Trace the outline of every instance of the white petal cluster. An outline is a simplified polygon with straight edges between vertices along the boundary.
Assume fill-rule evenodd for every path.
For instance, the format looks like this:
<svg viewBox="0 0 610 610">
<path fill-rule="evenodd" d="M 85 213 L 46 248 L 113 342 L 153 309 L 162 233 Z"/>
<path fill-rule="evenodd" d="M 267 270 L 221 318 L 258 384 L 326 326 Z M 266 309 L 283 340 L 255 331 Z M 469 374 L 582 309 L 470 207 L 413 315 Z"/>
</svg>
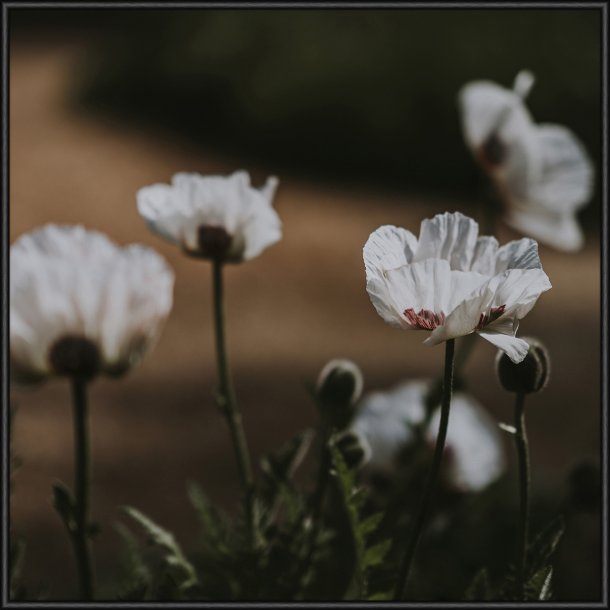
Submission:
<svg viewBox="0 0 610 610">
<path fill-rule="evenodd" d="M 387 225 L 379 228 L 371 234 L 363 249 L 367 292 L 378 314 L 390 325 L 407 330 L 427 330 L 432 332 L 424 344 L 433 345 L 475 332 L 502 350 L 515 362 L 521 362 L 527 354 L 528 343 L 515 337 L 519 322 L 533 307 L 541 293 L 552 287 L 541 265 L 536 241 L 528 238 L 512 241 L 501 247 L 493 236 L 478 236 L 478 223 L 458 212 L 440 214 L 421 223 L 419 239 L 404 228 Z"/>
<path fill-rule="evenodd" d="M 523 102 L 535 80 L 531 73 L 524 71 L 517 75 L 513 89 L 507 89 L 488 81 L 475 81 L 464 86 L 458 96 L 465 139 L 478 162 L 493 179 L 505 204 L 504 221 L 517 230 L 559 250 L 573 251 L 583 247 L 583 235 L 576 218 L 576 212 L 590 201 L 592 195 L 594 176 L 593 166 L 583 145 L 567 127 L 551 124 L 536 124 Z"/>
<path fill-rule="evenodd" d="M 413 445 L 417 437 L 416 428 L 424 424 L 426 411 L 425 401 L 430 382 L 424 380 L 417 380 L 400 384 L 387 392 L 374 392 L 364 396 L 351 427 L 367 439 L 371 454 L 365 467 L 370 472 L 392 477 L 400 466 L 399 457 L 403 451 Z M 458 391 L 453 397 L 446 442 L 447 456 L 443 461 L 444 479 L 451 488 L 463 492 L 475 492 L 483 489 L 500 477 L 507 467 L 502 440 L 496 422 L 471 396 Z M 435 444 L 439 426 L 440 409 L 436 409 L 424 431 L 424 437 L 431 447 Z"/>
<path fill-rule="evenodd" d="M 99 360 L 100 372 L 115 374 L 124 372 L 141 357 L 158 335 L 161 325 L 172 308 L 174 275 L 163 258 L 152 249 L 139 245 L 132 245 L 121 248 L 99 232 L 87 230 L 81 226 L 64 226 L 49 224 L 19 238 L 10 248 L 10 342 L 11 370 L 17 380 L 37 380 L 56 373 L 50 357 L 53 347 L 63 339 L 84 339 L 94 346 Z"/>
<path fill-rule="evenodd" d="M 279 181 L 274 177 L 270 177 L 262 189 L 251 187 L 249 174 L 244 171 L 238 171 L 229 176 L 204 176 L 194 173 L 179 173 L 174 175 L 171 184 L 157 184 L 141 188 L 137 194 L 137 208 L 151 229 L 172 243 L 180 245 L 184 251 L 194 256 L 212 259 L 217 258 L 225 262 L 239 262 L 257 257 L 263 250 L 281 239 L 281 221 L 271 204 Z"/>
</svg>

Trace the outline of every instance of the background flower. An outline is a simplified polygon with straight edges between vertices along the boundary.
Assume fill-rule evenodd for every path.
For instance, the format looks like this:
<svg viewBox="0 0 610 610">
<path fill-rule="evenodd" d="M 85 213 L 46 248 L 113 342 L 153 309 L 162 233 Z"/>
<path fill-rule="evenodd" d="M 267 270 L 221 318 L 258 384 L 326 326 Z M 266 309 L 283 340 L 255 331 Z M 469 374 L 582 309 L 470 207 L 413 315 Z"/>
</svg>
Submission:
<svg viewBox="0 0 610 610">
<path fill-rule="evenodd" d="M 25 380 L 41 379 L 48 375 L 65 373 L 64 368 L 88 364 L 74 360 L 88 359 L 93 375 L 97 370 L 109 374 L 123 373 L 141 357 L 158 335 L 162 323 L 171 309 L 174 275 L 162 257 L 151 249 L 140 245 L 131 245 L 121 249 L 101 233 L 87 230 L 81 226 L 62 226 L 50 224 L 20 237 L 10 248 L 10 335 L 11 371 L 18 378 Z"/>
<path fill-rule="evenodd" d="M 419 436 L 418 428 L 424 424 L 426 412 L 426 396 L 431 383 L 426 380 L 416 380 L 403 383 L 386 392 L 373 392 L 365 396 L 360 404 L 352 427 L 366 438 L 370 447 L 370 456 L 365 468 L 370 472 L 392 477 L 401 466 L 400 457 L 405 450 L 414 446 Z M 455 392 L 452 402 L 446 445 L 446 459 L 443 464 L 446 484 L 458 491 L 465 492 L 480 491 L 499 478 L 506 468 L 506 461 L 501 438 L 496 422 L 478 403 L 473 397 L 463 392 Z M 427 443 L 431 445 L 435 443 L 439 425 L 440 410 L 436 409 L 426 427 L 423 435 Z"/>
<path fill-rule="evenodd" d="M 140 189 L 137 194 L 138 211 L 152 230 L 171 242 L 179 245 L 188 253 L 194 256 L 231 262 L 238 262 L 258 256 L 263 250 L 281 239 L 281 221 L 272 206 L 272 202 L 278 182 L 277 178 L 270 177 L 262 189 L 252 188 L 248 172 L 239 171 L 227 176 L 204 176 L 193 173 L 178 173 L 173 176 L 171 185 L 157 184 Z"/>
<path fill-rule="evenodd" d="M 572 251 L 582 247 L 584 239 L 575 213 L 591 199 L 593 188 L 593 167 L 585 148 L 576 136 L 567 127 L 551 124 L 535 124 L 523 101 L 535 81 L 531 73 L 523 71 L 517 75 L 513 90 L 506 89 L 490 81 L 475 81 L 464 86 L 458 95 L 464 136 L 477 161 L 492 178 L 505 205 L 504 221 L 517 230 L 560 250 Z"/>
<path fill-rule="evenodd" d="M 501 247 L 493 236 L 478 236 L 478 223 L 458 212 L 441 214 L 421 223 L 419 239 L 407 230 L 393 226 L 383 226 L 373 232 L 363 248 L 368 294 L 379 315 L 389 324 L 402 329 L 433 331 L 425 344 L 435 345 L 446 340 L 475 332 L 501 349 L 515 362 L 522 360 L 527 352 L 527 343 L 515 337 L 519 321 L 531 310 L 541 293 L 552 287 L 541 266 L 536 242 L 527 238 L 510 242 Z"/>
</svg>

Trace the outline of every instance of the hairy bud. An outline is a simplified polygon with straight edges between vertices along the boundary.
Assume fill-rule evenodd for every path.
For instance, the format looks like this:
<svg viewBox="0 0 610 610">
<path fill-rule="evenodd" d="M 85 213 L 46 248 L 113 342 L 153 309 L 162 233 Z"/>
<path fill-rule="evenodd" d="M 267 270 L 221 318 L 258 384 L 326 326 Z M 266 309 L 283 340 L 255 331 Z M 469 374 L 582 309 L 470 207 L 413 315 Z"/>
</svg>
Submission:
<svg viewBox="0 0 610 610">
<path fill-rule="evenodd" d="M 341 429 L 347 426 L 353 415 L 353 407 L 361 396 L 363 385 L 363 376 L 358 366 L 350 360 L 340 359 L 333 359 L 321 370 L 316 387 L 316 393 L 323 413 L 334 427 Z"/>
<path fill-rule="evenodd" d="M 530 345 L 528 353 L 523 361 L 517 364 L 511 361 L 509 357 L 503 352 L 499 352 L 496 363 L 498 377 L 501 384 L 507 391 L 526 394 L 540 391 L 545 387 L 548 381 L 550 370 L 550 361 L 547 349 L 536 338 L 523 338 Z"/>
<path fill-rule="evenodd" d="M 348 430 L 335 437 L 334 442 L 335 446 L 341 454 L 348 468 L 353 469 L 357 469 L 363 466 L 371 457 L 371 449 L 369 443 L 363 435 L 353 430 Z"/>
</svg>

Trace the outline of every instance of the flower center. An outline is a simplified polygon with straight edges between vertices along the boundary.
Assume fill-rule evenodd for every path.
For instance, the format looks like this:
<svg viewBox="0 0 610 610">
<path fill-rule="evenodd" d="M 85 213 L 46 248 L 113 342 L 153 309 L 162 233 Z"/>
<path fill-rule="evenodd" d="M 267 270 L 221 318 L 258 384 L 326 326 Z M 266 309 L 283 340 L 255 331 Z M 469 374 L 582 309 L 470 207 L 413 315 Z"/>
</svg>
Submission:
<svg viewBox="0 0 610 610">
<path fill-rule="evenodd" d="M 487 139 L 483 144 L 481 150 L 482 163 L 490 167 L 495 167 L 499 165 L 505 160 L 506 150 L 505 146 L 495 131 Z"/>
<path fill-rule="evenodd" d="M 496 307 L 492 307 L 488 313 L 481 313 L 478 323 L 474 330 L 480 330 L 492 322 L 498 319 L 504 312 L 506 308 L 505 304 Z"/>
<path fill-rule="evenodd" d="M 100 364 L 100 355 L 97 346 L 91 341 L 83 337 L 77 336 L 64 336 L 55 342 L 51 347 L 49 353 L 49 361 L 56 374 L 87 379 L 91 379 L 98 373 Z"/>
<path fill-rule="evenodd" d="M 198 229 L 197 235 L 200 252 L 203 256 L 213 259 L 223 259 L 227 253 L 231 245 L 232 240 L 232 236 L 222 227 L 217 226 L 201 225 Z"/>
<path fill-rule="evenodd" d="M 416 313 L 413 308 L 409 308 L 404 311 L 404 314 L 409 324 L 415 328 L 425 330 L 433 330 L 437 327 L 443 325 L 446 317 L 442 311 L 438 314 L 429 310 L 423 309 Z"/>
</svg>

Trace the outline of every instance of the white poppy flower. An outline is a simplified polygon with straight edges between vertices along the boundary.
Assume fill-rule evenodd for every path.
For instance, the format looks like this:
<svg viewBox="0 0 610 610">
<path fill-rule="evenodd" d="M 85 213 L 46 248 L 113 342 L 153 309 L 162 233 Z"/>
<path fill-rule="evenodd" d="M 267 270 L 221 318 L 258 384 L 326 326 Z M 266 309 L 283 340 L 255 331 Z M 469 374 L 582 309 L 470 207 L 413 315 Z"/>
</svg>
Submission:
<svg viewBox="0 0 610 610">
<path fill-rule="evenodd" d="M 504 203 L 504 220 L 510 226 L 559 250 L 574 251 L 583 246 L 583 235 L 576 218 L 576 212 L 590 200 L 593 192 L 593 166 L 583 145 L 571 131 L 562 126 L 550 124 L 535 124 L 523 102 L 535 80 L 531 73 L 524 71 L 517 75 L 512 91 L 489 81 L 475 81 L 464 86 L 458 96 L 465 139 L 476 159 L 493 180 Z"/>
<path fill-rule="evenodd" d="M 193 256 L 229 262 L 239 262 L 256 257 L 266 248 L 281 239 L 281 221 L 271 204 L 278 184 L 277 178 L 270 177 L 263 188 L 257 189 L 250 186 L 250 178 L 247 172 L 239 171 L 229 176 L 204 176 L 193 173 L 178 173 L 173 176 L 171 185 L 157 184 L 140 189 L 137 194 L 137 208 L 151 229 L 172 243 L 180 245 L 185 252 Z"/>
<path fill-rule="evenodd" d="M 483 489 L 499 478 L 507 466 L 500 433 L 496 422 L 471 396 L 457 391 L 453 397 L 446 442 L 446 455 L 443 461 L 444 477 L 447 484 L 454 489 L 463 492 L 475 492 Z M 428 381 L 417 380 L 401 384 L 386 392 L 373 392 L 363 398 L 351 427 L 367 439 L 370 451 L 369 460 L 365 467 L 370 472 L 392 477 L 399 465 L 400 454 L 414 444 L 417 437 L 416 428 L 424 423 L 426 410 L 425 401 L 429 385 Z M 424 432 L 424 437 L 430 446 L 434 446 L 439 429 L 440 407 L 432 416 Z"/>
<path fill-rule="evenodd" d="M 478 223 L 460 213 L 445 213 L 422 221 L 419 239 L 403 228 L 388 225 L 378 228 L 369 238 L 364 247 L 367 292 L 378 314 L 390 325 L 407 330 L 423 330 L 432 331 L 424 344 L 433 345 L 475 332 L 505 352 L 515 362 L 520 362 L 527 355 L 528 343 L 515 337 L 519 322 L 533 307 L 541 293 L 552 287 L 541 266 L 536 242 L 528 238 L 513 241 L 501 247 L 493 236 L 478 236 Z"/>
<path fill-rule="evenodd" d="M 132 245 L 121 248 L 99 232 L 87 230 L 81 226 L 61 226 L 50 224 L 20 237 L 10 248 L 10 341 L 11 371 L 17 381 L 36 381 L 50 375 L 62 375 L 92 377 L 99 372 L 113 375 L 123 373 L 142 356 L 156 338 L 172 306 L 174 275 L 163 258 L 152 249 L 139 245 Z"/>
</svg>

